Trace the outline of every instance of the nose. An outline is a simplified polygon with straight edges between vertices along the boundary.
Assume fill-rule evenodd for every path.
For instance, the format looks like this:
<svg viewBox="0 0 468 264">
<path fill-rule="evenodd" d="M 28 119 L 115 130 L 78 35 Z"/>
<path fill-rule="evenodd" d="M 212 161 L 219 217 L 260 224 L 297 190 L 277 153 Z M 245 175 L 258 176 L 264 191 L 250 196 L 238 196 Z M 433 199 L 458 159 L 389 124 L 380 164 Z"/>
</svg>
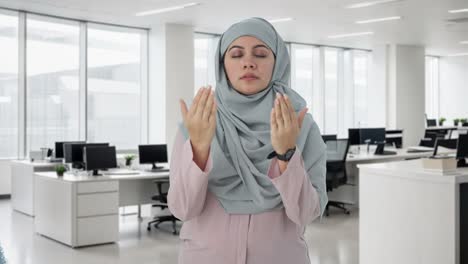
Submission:
<svg viewBox="0 0 468 264">
<path fill-rule="evenodd" d="M 252 56 L 244 56 L 242 63 L 243 69 L 254 69 L 256 68 L 256 64 L 255 63 L 251 57 Z"/>
</svg>

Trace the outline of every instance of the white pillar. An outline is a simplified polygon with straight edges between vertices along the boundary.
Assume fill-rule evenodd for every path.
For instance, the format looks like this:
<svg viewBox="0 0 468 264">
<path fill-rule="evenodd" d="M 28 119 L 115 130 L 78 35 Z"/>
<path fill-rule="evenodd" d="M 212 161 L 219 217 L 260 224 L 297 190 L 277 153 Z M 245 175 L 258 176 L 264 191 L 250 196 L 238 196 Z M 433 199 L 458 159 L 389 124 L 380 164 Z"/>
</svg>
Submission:
<svg viewBox="0 0 468 264">
<path fill-rule="evenodd" d="M 404 129 L 404 133 L 403 142 L 404 146 L 410 146 L 417 145 L 424 134 L 425 123 L 425 49 L 421 46 L 396 45 L 390 45 L 388 56 L 388 73 L 387 106 L 387 126 L 397 128 Z"/>
<path fill-rule="evenodd" d="M 179 99 L 181 98 L 188 102 L 193 98 L 194 84 L 194 42 L 193 29 L 191 26 L 172 24 L 167 24 L 155 27 L 150 30 L 149 51 L 150 70 L 149 75 L 149 143 L 166 143 L 170 154 L 178 127 L 178 123 L 182 121 L 179 104 Z"/>
<path fill-rule="evenodd" d="M 367 127 L 381 127 L 394 128 L 387 125 L 386 105 L 388 78 L 388 69 L 387 65 L 388 59 L 388 45 L 375 45 L 372 50 L 372 60 L 369 72 L 370 72 L 368 89 L 368 122 Z"/>
</svg>

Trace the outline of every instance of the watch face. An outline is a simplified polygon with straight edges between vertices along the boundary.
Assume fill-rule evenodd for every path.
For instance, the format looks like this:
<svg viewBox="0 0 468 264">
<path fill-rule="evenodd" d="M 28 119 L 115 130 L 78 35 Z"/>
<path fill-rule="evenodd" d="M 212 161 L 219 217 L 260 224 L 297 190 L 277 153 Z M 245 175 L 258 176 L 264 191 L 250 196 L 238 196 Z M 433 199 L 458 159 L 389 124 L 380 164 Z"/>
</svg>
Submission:
<svg viewBox="0 0 468 264">
<path fill-rule="evenodd" d="M 293 149 L 286 150 L 288 151 L 283 155 L 278 155 L 278 159 L 285 161 L 289 161 L 291 159 L 295 152 L 295 148 Z"/>
<path fill-rule="evenodd" d="M 286 155 L 286 159 L 289 160 L 290 160 L 293 155 L 295 151 L 295 149 L 291 149 L 287 151 L 285 157 Z"/>
</svg>

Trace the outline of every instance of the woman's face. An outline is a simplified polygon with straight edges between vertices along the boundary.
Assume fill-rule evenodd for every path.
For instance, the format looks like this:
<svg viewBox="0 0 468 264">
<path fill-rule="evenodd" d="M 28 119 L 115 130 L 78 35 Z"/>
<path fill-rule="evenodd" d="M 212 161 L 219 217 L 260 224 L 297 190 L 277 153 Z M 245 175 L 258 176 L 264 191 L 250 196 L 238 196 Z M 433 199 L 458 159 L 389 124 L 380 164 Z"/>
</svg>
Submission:
<svg viewBox="0 0 468 264">
<path fill-rule="evenodd" d="M 224 67 L 228 78 L 235 90 L 242 94 L 247 95 L 255 94 L 267 88 L 272 76 L 275 62 L 274 54 L 266 44 L 255 37 L 249 36 L 242 36 L 233 41 L 226 51 L 224 58 Z"/>
</svg>

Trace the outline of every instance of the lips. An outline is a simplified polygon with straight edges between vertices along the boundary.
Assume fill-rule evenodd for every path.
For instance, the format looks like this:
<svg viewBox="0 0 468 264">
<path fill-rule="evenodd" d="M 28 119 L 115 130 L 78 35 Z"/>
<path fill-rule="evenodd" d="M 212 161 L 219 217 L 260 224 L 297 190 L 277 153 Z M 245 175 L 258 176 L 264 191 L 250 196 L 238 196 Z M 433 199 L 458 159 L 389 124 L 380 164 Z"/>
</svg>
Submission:
<svg viewBox="0 0 468 264">
<path fill-rule="evenodd" d="M 248 74 L 243 75 L 241 78 L 243 80 L 254 80 L 259 78 L 256 76 L 256 75 L 248 73 Z"/>
</svg>

